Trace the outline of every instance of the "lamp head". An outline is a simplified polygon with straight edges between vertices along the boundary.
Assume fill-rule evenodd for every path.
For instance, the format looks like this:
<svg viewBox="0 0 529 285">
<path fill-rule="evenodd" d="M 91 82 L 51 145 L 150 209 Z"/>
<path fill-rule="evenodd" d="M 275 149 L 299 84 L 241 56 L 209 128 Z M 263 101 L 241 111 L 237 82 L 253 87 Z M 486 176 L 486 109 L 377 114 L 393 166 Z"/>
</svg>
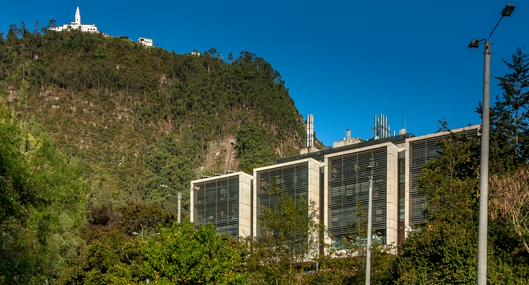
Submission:
<svg viewBox="0 0 529 285">
<path fill-rule="evenodd" d="M 479 48 L 481 41 L 479 40 L 473 40 L 469 43 L 468 47 L 471 48 Z"/>
<path fill-rule="evenodd" d="M 507 4 L 502 11 L 501 16 L 504 17 L 508 17 L 512 15 L 515 9 L 515 5 L 513 4 Z"/>
</svg>

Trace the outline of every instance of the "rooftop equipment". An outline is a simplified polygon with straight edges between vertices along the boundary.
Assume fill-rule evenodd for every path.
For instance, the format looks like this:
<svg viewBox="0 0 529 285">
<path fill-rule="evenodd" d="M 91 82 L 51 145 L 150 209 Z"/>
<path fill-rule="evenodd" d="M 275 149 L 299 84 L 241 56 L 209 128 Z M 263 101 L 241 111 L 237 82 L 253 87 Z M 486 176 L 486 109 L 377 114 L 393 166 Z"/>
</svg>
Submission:
<svg viewBox="0 0 529 285">
<path fill-rule="evenodd" d="M 376 114 L 374 120 L 374 129 L 373 127 L 374 133 L 374 139 L 382 139 L 387 138 L 391 136 L 391 132 L 388 118 L 383 114 L 381 114 L 379 118 Z"/>
<path fill-rule="evenodd" d="M 314 116 L 313 114 L 309 114 L 307 120 L 306 130 L 307 134 L 306 147 L 309 149 L 313 147 L 314 147 Z"/>
</svg>

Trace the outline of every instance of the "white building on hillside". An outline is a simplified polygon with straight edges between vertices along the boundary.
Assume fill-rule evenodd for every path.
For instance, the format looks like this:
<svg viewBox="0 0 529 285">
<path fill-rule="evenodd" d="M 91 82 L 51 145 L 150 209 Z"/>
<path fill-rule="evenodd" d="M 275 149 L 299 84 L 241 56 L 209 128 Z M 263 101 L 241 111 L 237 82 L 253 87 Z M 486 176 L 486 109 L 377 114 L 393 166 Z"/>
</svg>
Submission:
<svg viewBox="0 0 529 285">
<path fill-rule="evenodd" d="M 92 24 L 90 25 L 83 25 L 81 22 L 81 18 L 80 9 L 81 8 L 77 7 L 75 15 L 75 21 L 61 26 L 55 27 L 51 27 L 50 30 L 55 31 L 59 31 L 57 32 L 68 30 L 79 30 L 83 32 L 98 33 L 99 33 L 97 26 Z"/>
<path fill-rule="evenodd" d="M 147 47 L 153 47 L 154 45 L 154 43 L 152 39 L 140 37 L 138 40 L 138 43 Z"/>
</svg>

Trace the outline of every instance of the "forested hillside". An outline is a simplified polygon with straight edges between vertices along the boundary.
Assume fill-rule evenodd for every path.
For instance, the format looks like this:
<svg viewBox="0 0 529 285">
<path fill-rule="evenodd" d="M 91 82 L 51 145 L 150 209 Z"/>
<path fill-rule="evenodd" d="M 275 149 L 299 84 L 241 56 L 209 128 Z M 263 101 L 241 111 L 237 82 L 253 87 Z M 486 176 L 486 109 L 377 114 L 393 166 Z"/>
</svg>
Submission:
<svg viewBox="0 0 529 285">
<path fill-rule="evenodd" d="M 303 119 L 298 112 L 279 74 L 263 59 L 249 53 L 243 53 L 236 59 L 223 60 L 213 49 L 201 56 L 179 55 L 157 48 L 145 48 L 126 39 L 118 39 L 76 32 L 34 34 L 12 25 L 8 35 L 0 40 L 0 98 L 16 115 L 17 120 L 41 127 L 68 156 L 79 158 L 90 181 L 90 193 L 88 199 L 91 224 L 106 225 L 118 219 L 120 224 L 128 223 L 131 231 L 138 231 L 159 221 L 122 221 L 126 219 L 137 219 L 143 211 L 161 220 L 171 219 L 176 209 L 176 192 L 183 191 L 187 200 L 188 181 L 201 175 L 242 169 L 249 171 L 255 166 L 273 162 L 276 157 L 296 153 L 304 140 Z"/>
</svg>

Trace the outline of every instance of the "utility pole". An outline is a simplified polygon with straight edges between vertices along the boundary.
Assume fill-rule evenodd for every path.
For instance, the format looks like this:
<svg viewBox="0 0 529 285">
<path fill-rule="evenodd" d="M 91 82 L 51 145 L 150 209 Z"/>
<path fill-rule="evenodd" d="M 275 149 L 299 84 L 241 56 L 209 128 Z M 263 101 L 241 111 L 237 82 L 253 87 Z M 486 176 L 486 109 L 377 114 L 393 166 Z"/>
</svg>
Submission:
<svg viewBox="0 0 529 285">
<path fill-rule="evenodd" d="M 366 267 L 365 284 L 370 285 L 371 261 L 371 257 L 372 235 L 372 207 L 373 185 L 373 175 L 374 167 L 373 156 L 367 168 L 370 169 L 369 183 L 368 204 L 368 210 L 367 235 L 366 258 Z"/>
</svg>

